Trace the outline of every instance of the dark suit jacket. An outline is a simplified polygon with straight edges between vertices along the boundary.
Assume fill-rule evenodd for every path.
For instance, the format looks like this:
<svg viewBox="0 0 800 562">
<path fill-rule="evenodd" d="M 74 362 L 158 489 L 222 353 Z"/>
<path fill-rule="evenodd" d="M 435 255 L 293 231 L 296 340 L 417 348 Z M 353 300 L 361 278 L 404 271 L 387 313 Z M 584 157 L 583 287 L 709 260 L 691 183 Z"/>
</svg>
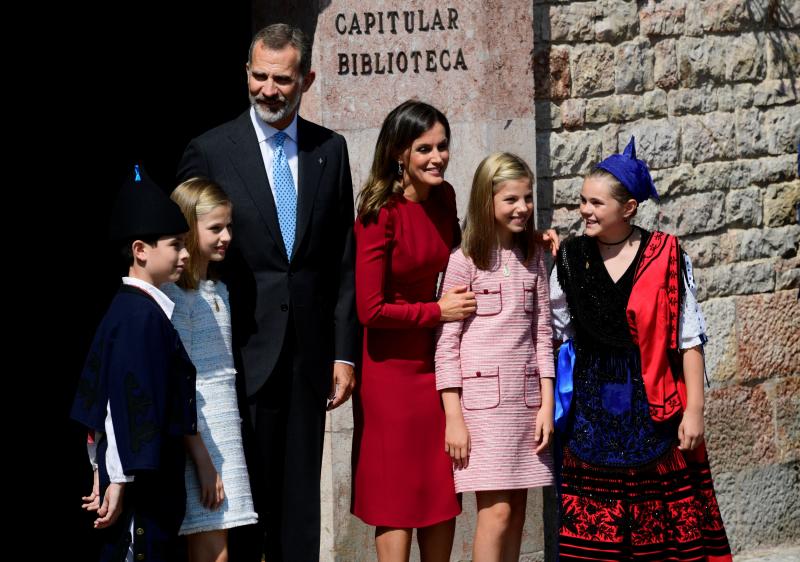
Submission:
<svg viewBox="0 0 800 562">
<path fill-rule="evenodd" d="M 332 362 L 337 359 L 355 362 L 358 346 L 358 326 L 354 303 L 354 283 L 353 192 L 346 141 L 341 135 L 298 117 L 298 199 L 297 222 L 292 261 L 288 261 L 278 222 L 276 207 L 248 109 L 236 119 L 202 134 L 190 142 L 179 165 L 178 178 L 183 180 L 196 176 L 207 177 L 219 183 L 233 202 L 233 241 L 223 266 L 222 276 L 230 291 L 234 346 L 246 383 L 247 395 L 252 396 L 263 385 L 274 368 L 286 339 L 294 336 L 295 369 L 307 374 L 322 397 L 330 392 Z M 289 314 L 293 315 L 295 334 L 287 334 Z"/>
</svg>

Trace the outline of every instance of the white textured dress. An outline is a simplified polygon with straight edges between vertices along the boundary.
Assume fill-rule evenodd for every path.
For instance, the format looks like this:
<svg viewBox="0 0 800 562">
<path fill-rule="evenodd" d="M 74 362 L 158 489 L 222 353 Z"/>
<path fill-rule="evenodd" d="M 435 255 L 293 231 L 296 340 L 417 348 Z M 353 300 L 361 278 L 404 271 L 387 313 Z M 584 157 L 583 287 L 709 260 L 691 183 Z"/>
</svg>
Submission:
<svg viewBox="0 0 800 562">
<path fill-rule="evenodd" d="M 196 394 L 198 431 L 222 480 L 226 498 L 217 510 L 209 510 L 200 504 L 200 487 L 194 461 L 187 455 L 185 482 L 187 497 L 186 513 L 179 534 L 184 535 L 257 523 L 257 515 L 254 510 L 241 435 L 241 420 L 238 408 L 232 351 L 228 288 L 220 281 L 201 280 L 198 290 L 183 290 L 170 282 L 161 288 L 175 303 L 172 321 L 197 371 Z"/>
</svg>

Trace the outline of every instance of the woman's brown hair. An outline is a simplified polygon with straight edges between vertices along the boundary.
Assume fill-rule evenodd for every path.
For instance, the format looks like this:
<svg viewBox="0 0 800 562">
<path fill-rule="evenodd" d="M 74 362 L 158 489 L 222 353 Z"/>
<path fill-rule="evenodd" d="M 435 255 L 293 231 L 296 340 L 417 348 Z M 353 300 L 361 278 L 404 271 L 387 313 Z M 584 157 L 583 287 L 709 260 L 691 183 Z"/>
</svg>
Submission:
<svg viewBox="0 0 800 562">
<path fill-rule="evenodd" d="M 432 128 L 438 122 L 444 127 L 447 139 L 450 140 L 450 128 L 449 123 L 443 113 L 429 104 L 414 100 L 407 100 L 391 111 L 384 120 L 379 134 L 369 175 L 358 197 L 358 215 L 364 224 L 377 219 L 380 209 L 384 207 L 393 193 L 402 193 L 401 176 L 398 172 L 398 156 L 412 145 L 413 141 Z"/>
</svg>

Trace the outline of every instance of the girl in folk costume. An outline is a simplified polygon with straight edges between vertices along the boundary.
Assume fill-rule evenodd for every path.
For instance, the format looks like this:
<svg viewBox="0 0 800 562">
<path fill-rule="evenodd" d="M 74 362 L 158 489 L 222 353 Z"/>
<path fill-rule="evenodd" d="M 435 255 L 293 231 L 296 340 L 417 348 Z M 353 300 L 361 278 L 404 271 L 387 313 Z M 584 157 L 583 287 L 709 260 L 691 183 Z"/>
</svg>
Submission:
<svg viewBox="0 0 800 562">
<path fill-rule="evenodd" d="M 509 153 L 496 153 L 483 160 L 475 172 L 461 247 L 451 253 L 442 288 L 444 292 L 458 286 L 468 286 L 476 295 L 477 311 L 464 320 L 440 325 L 435 359 L 437 388 L 441 393 L 446 415 L 446 448 L 454 464 L 456 492 L 475 491 L 479 515 L 473 545 L 474 561 L 509 561 L 518 559 L 525 516 L 527 489 L 553 484 L 553 465 L 549 444 L 553 428 L 553 367 L 548 279 L 541 248 L 535 243 L 533 221 L 533 173 L 522 159 Z"/>
<path fill-rule="evenodd" d="M 242 443 L 239 411 L 235 386 L 235 372 L 231 347 L 231 327 L 228 292 L 224 283 L 214 279 L 212 266 L 224 259 L 232 237 L 232 203 L 217 184 L 204 178 L 193 178 L 182 183 L 172 192 L 171 199 L 178 204 L 190 227 L 186 245 L 190 255 L 189 263 L 177 283 L 165 285 L 163 290 L 175 303 L 172 321 L 197 371 L 196 393 L 197 435 L 185 438 L 188 454 L 185 468 L 186 512 L 179 532 L 186 536 L 190 562 L 224 562 L 228 560 L 227 545 L 227 529 L 257 523 L 257 515 L 254 510 Z"/>
<path fill-rule="evenodd" d="M 556 395 L 556 425 L 559 431 L 560 559 L 566 560 L 731 561 L 730 550 L 715 495 L 703 440 L 704 322 L 696 301 L 690 262 L 675 237 L 658 231 L 652 233 L 630 224 L 640 202 L 658 196 L 645 162 L 636 159 L 633 137 L 624 152 L 605 159 L 585 178 L 580 197 L 580 210 L 585 226 L 584 235 L 567 240 L 560 250 L 550 283 L 555 338 L 563 343 L 559 353 Z"/>
</svg>

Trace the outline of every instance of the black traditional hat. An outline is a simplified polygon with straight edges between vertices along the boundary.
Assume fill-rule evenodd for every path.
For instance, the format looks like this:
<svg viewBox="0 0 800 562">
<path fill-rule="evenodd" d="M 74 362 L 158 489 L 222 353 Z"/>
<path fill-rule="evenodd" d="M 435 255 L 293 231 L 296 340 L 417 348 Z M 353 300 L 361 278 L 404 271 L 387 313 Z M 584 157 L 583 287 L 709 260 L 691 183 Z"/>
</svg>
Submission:
<svg viewBox="0 0 800 562">
<path fill-rule="evenodd" d="M 123 184 L 117 196 L 112 211 L 109 233 L 111 241 L 118 242 L 134 238 L 155 237 L 188 232 L 189 227 L 178 205 L 170 199 L 162 189 L 151 180 L 142 167 L 135 165 L 133 171 Z"/>
</svg>

